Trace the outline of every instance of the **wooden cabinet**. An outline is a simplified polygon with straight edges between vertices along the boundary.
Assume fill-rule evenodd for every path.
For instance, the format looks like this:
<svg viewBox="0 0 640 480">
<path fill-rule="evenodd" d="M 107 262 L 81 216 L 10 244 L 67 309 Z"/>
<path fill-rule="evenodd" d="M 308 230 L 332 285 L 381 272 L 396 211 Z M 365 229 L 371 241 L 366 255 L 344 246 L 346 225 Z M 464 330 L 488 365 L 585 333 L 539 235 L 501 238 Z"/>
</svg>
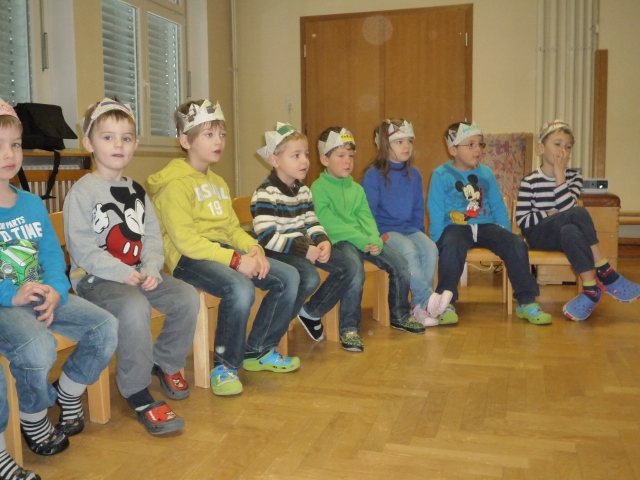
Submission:
<svg viewBox="0 0 640 480">
<path fill-rule="evenodd" d="M 618 252 L 618 241 L 620 198 L 613 194 L 585 194 L 580 197 L 584 205 L 590 213 L 595 225 L 597 231 L 600 247 L 603 254 L 609 261 L 613 268 L 617 268 Z M 575 275 L 571 269 L 567 267 L 553 266 L 539 266 L 537 273 L 537 279 L 539 284 L 557 284 L 565 282 L 575 282 Z"/>
</svg>

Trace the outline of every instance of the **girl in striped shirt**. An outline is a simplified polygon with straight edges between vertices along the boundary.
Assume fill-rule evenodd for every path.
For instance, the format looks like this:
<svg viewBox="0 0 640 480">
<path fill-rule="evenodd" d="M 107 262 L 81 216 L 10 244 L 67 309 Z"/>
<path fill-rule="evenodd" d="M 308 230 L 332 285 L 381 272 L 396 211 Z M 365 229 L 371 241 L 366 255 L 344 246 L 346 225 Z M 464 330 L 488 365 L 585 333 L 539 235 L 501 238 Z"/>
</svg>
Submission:
<svg viewBox="0 0 640 480">
<path fill-rule="evenodd" d="M 594 224 L 589 213 L 584 207 L 577 205 L 583 181 L 579 169 L 567 168 L 571 155 L 574 139 L 571 127 L 560 119 L 545 125 L 540 130 L 538 148 L 542 161 L 541 166 L 523 178 L 520 185 L 516 213 L 516 221 L 531 248 L 536 250 L 561 251 L 565 253 L 574 271 L 582 277 L 584 289 L 579 295 L 564 305 L 563 312 L 567 318 L 576 321 L 586 320 L 601 299 L 603 290 L 621 302 L 631 302 L 640 296 L 640 286 L 631 282 L 614 270 L 601 252 Z"/>
</svg>

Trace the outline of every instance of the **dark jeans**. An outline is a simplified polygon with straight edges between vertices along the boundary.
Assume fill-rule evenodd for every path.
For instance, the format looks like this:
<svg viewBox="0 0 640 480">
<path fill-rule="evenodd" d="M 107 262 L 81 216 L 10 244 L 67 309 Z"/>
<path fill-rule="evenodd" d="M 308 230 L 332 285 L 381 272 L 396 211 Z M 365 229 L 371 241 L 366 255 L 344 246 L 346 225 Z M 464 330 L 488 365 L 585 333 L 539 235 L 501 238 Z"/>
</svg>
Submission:
<svg viewBox="0 0 640 480">
<path fill-rule="evenodd" d="M 591 247 L 599 243 L 593 221 L 589 213 L 584 207 L 576 206 L 565 211 L 559 212 L 544 219 L 536 225 L 522 232 L 530 247 L 535 250 L 560 251 L 565 253 L 574 271 L 579 274 L 594 270 L 594 259 Z"/>
<path fill-rule="evenodd" d="M 261 353 L 276 347 L 288 328 L 289 323 L 293 317 L 292 310 L 297 293 L 299 281 L 299 274 L 295 268 L 273 259 L 269 259 L 270 269 L 266 277 L 260 281 L 257 277 L 250 279 L 241 273 L 217 262 L 205 260 L 195 260 L 182 255 L 173 273 L 174 276 L 208 293 L 221 299 L 215 336 L 214 361 L 237 371 L 243 363 L 245 348 L 247 352 Z M 247 325 L 251 308 L 255 299 L 255 287 L 268 292 L 262 301 L 249 336 L 245 343 Z"/>
<path fill-rule="evenodd" d="M 268 253 L 270 257 L 292 266 L 298 270 L 300 277 L 298 293 L 293 309 L 293 316 L 297 315 L 304 304 L 307 313 L 314 318 L 321 318 L 328 312 L 341 300 L 339 320 L 340 326 L 340 334 L 359 330 L 359 317 L 353 316 L 354 306 L 349 304 L 350 300 L 345 298 L 345 294 L 357 273 L 362 262 L 357 262 L 350 256 L 346 255 L 338 249 L 332 247 L 331 256 L 326 263 L 317 262 L 313 264 L 307 259 L 295 255 L 269 251 Z M 322 269 L 330 274 L 318 289 L 320 278 L 316 268 Z M 360 303 L 354 308 L 359 310 Z M 305 304 L 306 299 L 310 297 L 309 301 Z"/>
<path fill-rule="evenodd" d="M 342 252 L 350 261 L 358 266 L 356 274 L 350 285 L 341 298 L 341 304 L 340 317 L 350 318 L 354 318 L 359 329 L 361 318 L 361 306 L 365 276 L 363 260 L 370 262 L 389 274 L 389 293 L 388 298 L 391 322 L 399 322 L 408 319 L 410 315 L 410 307 L 408 298 L 410 278 L 409 268 L 407 262 L 403 256 L 391 247 L 385 245 L 379 255 L 372 255 L 361 251 L 348 241 L 342 241 L 333 245 L 333 249 Z"/>
<path fill-rule="evenodd" d="M 446 290 L 453 292 L 452 304 L 458 299 L 457 285 L 463 271 L 467 253 L 470 248 L 485 248 L 490 250 L 501 258 L 505 264 L 509 278 L 514 290 L 514 296 L 521 305 L 535 302 L 535 297 L 539 296 L 539 289 L 536 281 L 531 273 L 526 242 L 517 235 L 496 224 L 479 224 L 478 229 L 477 242 L 474 243 L 471 227 L 467 225 L 450 225 L 446 227 L 437 242 L 439 253 L 437 294 Z"/>
</svg>

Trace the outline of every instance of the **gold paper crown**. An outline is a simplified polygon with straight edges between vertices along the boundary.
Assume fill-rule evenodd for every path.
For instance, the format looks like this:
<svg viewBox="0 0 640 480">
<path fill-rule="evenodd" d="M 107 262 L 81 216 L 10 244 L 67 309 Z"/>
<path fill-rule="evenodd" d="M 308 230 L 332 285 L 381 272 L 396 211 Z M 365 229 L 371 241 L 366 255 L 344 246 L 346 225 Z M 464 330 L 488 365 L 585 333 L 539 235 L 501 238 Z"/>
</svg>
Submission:
<svg viewBox="0 0 640 480">
<path fill-rule="evenodd" d="M 461 122 L 455 135 L 451 132 L 448 132 L 446 136 L 446 142 L 448 147 L 456 146 L 466 139 L 474 136 L 478 135 L 482 136 L 483 134 L 478 125 L 474 122 L 468 124 Z"/>
<path fill-rule="evenodd" d="M 326 155 L 330 151 L 345 144 L 352 143 L 355 150 L 356 143 L 353 136 L 351 132 L 345 128 L 342 128 L 339 133 L 334 131 L 330 132 L 326 141 L 325 142 L 318 140 L 318 147 L 320 155 Z"/>
<path fill-rule="evenodd" d="M 415 136 L 412 124 L 405 119 L 399 127 L 392 123 L 391 121 L 387 120 L 389 124 L 388 129 L 388 137 L 390 142 L 392 141 L 399 140 L 405 138 L 415 138 Z M 378 132 L 376 132 L 374 140 L 377 147 L 380 148 L 380 141 Z"/>
<path fill-rule="evenodd" d="M 13 107 L 0 98 L 0 115 L 7 115 L 15 117 L 19 122 L 20 120 Z"/>
<path fill-rule="evenodd" d="M 296 128 L 289 124 L 277 122 L 276 129 L 275 131 L 269 131 L 265 132 L 265 137 L 266 145 L 256 151 L 265 161 L 268 161 L 269 155 L 273 154 L 276 148 L 282 141 L 286 137 L 293 133 L 298 131 Z"/>
<path fill-rule="evenodd" d="M 545 123 L 542 127 L 539 133 L 539 142 L 542 142 L 546 136 L 559 129 L 565 129 L 569 131 L 573 135 L 572 130 L 568 124 L 562 120 L 557 119 L 550 123 Z"/>
<path fill-rule="evenodd" d="M 82 128 L 84 136 L 87 137 L 93 124 L 98 117 L 107 112 L 113 110 L 119 110 L 129 115 L 135 124 L 135 117 L 129 104 L 121 103 L 109 98 L 105 97 L 96 107 L 93 111 L 87 126 Z M 81 123 L 85 124 L 86 120 Z"/>
<path fill-rule="evenodd" d="M 179 111 L 177 117 L 181 133 L 186 133 L 194 127 L 200 124 L 217 120 L 224 121 L 225 119 L 219 103 L 218 101 L 214 106 L 209 100 L 204 100 L 200 106 L 194 103 L 190 105 L 188 114 L 184 114 Z"/>
</svg>

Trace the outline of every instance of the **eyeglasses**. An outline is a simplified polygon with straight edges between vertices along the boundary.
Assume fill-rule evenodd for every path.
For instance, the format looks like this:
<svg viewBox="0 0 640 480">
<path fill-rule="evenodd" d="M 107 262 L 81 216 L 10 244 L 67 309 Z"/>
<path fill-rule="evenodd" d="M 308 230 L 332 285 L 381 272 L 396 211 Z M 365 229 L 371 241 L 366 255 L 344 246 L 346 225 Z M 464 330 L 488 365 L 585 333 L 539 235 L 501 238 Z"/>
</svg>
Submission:
<svg viewBox="0 0 640 480">
<path fill-rule="evenodd" d="M 474 143 L 464 144 L 460 144 L 455 147 L 467 147 L 471 150 L 475 150 L 477 148 L 481 148 L 479 149 L 484 150 L 486 146 L 486 143 L 482 142 L 472 142 Z"/>
</svg>

